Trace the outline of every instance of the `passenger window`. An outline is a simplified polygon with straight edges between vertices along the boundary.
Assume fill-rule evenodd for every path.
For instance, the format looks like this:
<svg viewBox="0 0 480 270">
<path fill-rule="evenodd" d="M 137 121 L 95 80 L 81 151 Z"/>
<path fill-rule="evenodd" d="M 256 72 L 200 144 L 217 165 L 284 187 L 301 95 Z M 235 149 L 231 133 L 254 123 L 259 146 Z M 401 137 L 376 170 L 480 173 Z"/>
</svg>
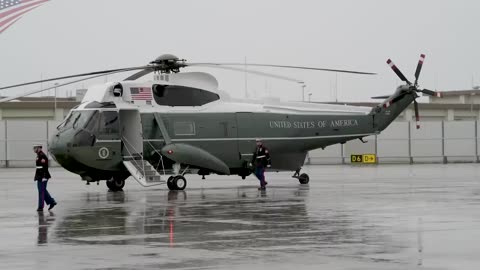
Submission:
<svg viewBox="0 0 480 270">
<path fill-rule="evenodd" d="M 175 122 L 174 125 L 174 129 L 175 135 L 195 135 L 195 124 L 192 122 Z"/>
</svg>

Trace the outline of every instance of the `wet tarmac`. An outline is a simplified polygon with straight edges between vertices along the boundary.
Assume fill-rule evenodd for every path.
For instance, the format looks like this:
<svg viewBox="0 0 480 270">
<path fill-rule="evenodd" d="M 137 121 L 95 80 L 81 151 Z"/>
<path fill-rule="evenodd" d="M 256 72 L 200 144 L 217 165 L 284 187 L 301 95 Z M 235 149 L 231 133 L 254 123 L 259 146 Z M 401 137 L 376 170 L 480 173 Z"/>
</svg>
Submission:
<svg viewBox="0 0 480 270">
<path fill-rule="evenodd" d="M 286 173 L 268 174 L 268 191 L 257 191 L 257 183 L 252 176 L 243 181 L 237 177 L 212 176 L 203 181 L 197 176 L 189 176 L 187 190 L 180 192 L 166 191 L 164 186 L 146 189 L 129 179 L 124 192 L 108 192 L 104 183 L 87 186 L 76 176 L 57 168 L 52 170 L 53 179 L 49 182 L 49 189 L 59 204 L 53 211 L 36 214 L 36 184 L 32 181 L 33 169 L 0 169 L 0 197 L 0 264 L 2 269 L 284 269 L 480 269 L 480 166 L 475 164 L 451 164 L 447 165 L 390 165 L 359 167 L 341 166 L 309 166 L 303 170 L 311 175 L 310 185 L 301 185 Z"/>
</svg>

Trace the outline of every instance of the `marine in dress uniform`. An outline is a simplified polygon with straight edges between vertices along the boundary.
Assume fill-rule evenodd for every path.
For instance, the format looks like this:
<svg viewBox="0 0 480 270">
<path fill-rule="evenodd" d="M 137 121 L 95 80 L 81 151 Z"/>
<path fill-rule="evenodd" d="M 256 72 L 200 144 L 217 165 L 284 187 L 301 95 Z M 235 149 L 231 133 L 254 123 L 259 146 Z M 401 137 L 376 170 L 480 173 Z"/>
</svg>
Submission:
<svg viewBox="0 0 480 270">
<path fill-rule="evenodd" d="M 34 152 L 37 154 L 36 163 L 36 170 L 34 179 L 37 183 L 38 193 L 38 206 L 37 211 L 43 211 L 45 202 L 49 206 L 48 210 L 51 210 L 57 203 L 51 196 L 47 189 L 47 185 L 48 181 L 51 177 L 48 168 L 48 158 L 42 150 L 42 144 L 35 144 L 33 148 Z"/>
<path fill-rule="evenodd" d="M 258 189 L 265 189 L 267 184 L 264 173 L 265 172 L 265 168 L 270 168 L 271 166 L 271 162 L 269 150 L 264 146 L 262 140 L 257 138 L 256 143 L 256 148 L 253 154 L 253 155 L 251 163 L 253 165 L 255 169 L 255 174 L 258 179 L 259 179 L 260 183 L 260 188 Z"/>
</svg>

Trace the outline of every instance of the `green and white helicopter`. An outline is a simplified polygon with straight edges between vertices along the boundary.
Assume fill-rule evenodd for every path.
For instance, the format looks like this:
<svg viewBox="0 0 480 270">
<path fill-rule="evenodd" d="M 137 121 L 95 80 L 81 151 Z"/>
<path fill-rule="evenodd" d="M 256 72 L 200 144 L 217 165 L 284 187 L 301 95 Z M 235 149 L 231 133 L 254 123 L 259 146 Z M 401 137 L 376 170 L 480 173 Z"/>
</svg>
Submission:
<svg viewBox="0 0 480 270">
<path fill-rule="evenodd" d="M 14 85 L 0 88 L 4 89 L 57 80 L 84 77 L 55 86 L 58 87 L 105 75 L 138 70 L 138 72 L 119 82 L 112 82 L 90 87 L 80 105 L 73 109 L 49 140 L 48 150 L 62 167 L 78 175 L 88 183 L 105 180 L 110 191 L 119 191 L 124 187 L 126 179 L 131 176 L 145 187 L 167 183 L 169 190 L 182 190 L 187 187 L 186 174 L 195 173 L 205 176 L 211 174 L 247 176 L 253 171 L 249 166 L 257 139 L 263 140 L 271 154 L 272 166 L 266 171 L 292 171 L 301 184 L 309 183 L 309 175 L 300 172 L 308 151 L 380 133 L 413 101 L 418 122 L 418 106 L 416 100 L 419 92 L 429 95 L 441 96 L 439 92 L 418 88 L 418 79 L 424 59 L 422 54 L 416 70 L 414 84 L 409 81 L 390 60 L 386 61 L 405 84 L 398 87 L 392 95 L 380 97 L 386 100 L 372 108 L 365 107 L 310 103 L 248 100 L 232 99 L 226 92 L 219 90 L 217 80 L 211 74 L 200 72 L 179 72 L 183 67 L 210 67 L 244 72 L 243 63 L 191 63 L 166 53 L 147 65 L 142 66 L 85 73 Z M 328 71 L 370 75 L 375 73 L 306 67 L 256 64 L 247 64 L 251 66 L 261 66 Z M 21 95 L 1 99 L 0 103 L 51 89 L 46 88 Z M 255 74 L 289 80 L 289 78 L 262 72 L 248 70 Z M 143 81 L 136 80 L 153 72 L 155 80 Z"/>
</svg>

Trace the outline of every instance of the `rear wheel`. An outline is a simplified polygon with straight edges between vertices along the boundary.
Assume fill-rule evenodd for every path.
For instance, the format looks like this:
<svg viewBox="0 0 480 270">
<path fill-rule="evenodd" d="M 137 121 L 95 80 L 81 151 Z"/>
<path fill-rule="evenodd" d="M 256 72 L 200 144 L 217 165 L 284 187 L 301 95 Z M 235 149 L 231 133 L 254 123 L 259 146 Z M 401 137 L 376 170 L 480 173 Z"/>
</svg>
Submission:
<svg viewBox="0 0 480 270">
<path fill-rule="evenodd" d="M 169 189 L 170 190 L 175 190 L 174 184 L 173 183 L 174 177 L 172 176 L 170 176 L 167 181 L 167 186 Z"/>
<path fill-rule="evenodd" d="M 173 183 L 176 191 L 177 190 L 183 190 L 185 189 L 187 185 L 187 183 L 186 178 L 181 175 L 174 177 Z"/>
</svg>

